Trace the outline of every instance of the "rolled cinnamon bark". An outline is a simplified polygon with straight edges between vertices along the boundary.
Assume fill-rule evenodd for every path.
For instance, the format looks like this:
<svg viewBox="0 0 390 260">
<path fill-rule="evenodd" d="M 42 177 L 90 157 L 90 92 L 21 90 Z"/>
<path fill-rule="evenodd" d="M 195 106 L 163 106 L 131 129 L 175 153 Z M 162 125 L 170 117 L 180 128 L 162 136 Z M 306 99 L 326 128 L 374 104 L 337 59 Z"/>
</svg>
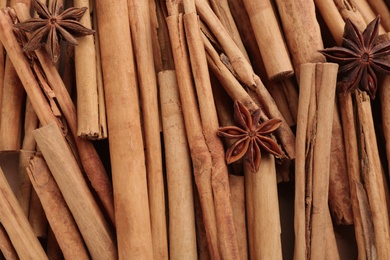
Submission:
<svg viewBox="0 0 390 260">
<path fill-rule="evenodd" d="M 265 66 L 267 73 L 269 79 L 285 79 L 291 77 L 294 73 L 287 48 L 284 40 L 283 35 L 277 20 L 277 16 L 273 8 L 270 0 L 261 1 L 251 0 L 243 0 L 244 4 L 248 13 L 261 54 L 264 60 L 266 60 Z"/>
<path fill-rule="evenodd" d="M 370 98 L 366 92 L 359 92 L 356 93 L 356 102 L 358 118 L 358 125 L 357 129 L 358 143 L 360 143 L 360 159 L 364 162 L 361 166 L 361 172 L 367 194 L 374 229 L 375 245 L 378 257 L 378 259 L 385 259 L 390 258 L 390 249 L 388 246 L 390 239 L 388 207 L 387 209 L 385 186 L 383 175 L 383 169 L 380 161 L 371 109 Z"/>
<path fill-rule="evenodd" d="M 337 255 L 337 252 L 326 252 L 330 245 L 325 244 L 327 236 L 327 225 L 330 225 L 327 215 L 329 214 L 328 203 L 329 173 L 331 145 L 331 131 L 333 123 L 334 96 L 336 84 L 338 65 L 330 63 L 320 64 L 311 64 L 309 63 L 301 66 L 301 71 L 302 75 L 300 81 L 301 93 L 305 93 L 300 96 L 298 115 L 299 122 L 297 130 L 296 184 L 295 211 L 295 232 L 296 236 L 295 251 L 295 258 L 300 259 L 310 258 L 317 259 L 325 259 L 326 255 L 333 254 Z"/>
<path fill-rule="evenodd" d="M 317 51 L 324 48 L 320 28 L 316 17 L 314 1 L 294 0 L 277 0 L 276 2 L 283 27 L 289 52 L 291 53 L 295 74 L 299 82 L 300 74 L 300 66 L 305 63 L 309 63 L 325 62 L 326 60 L 324 56 Z M 268 64 L 269 60 L 264 55 L 263 57 L 267 62 L 264 64 Z"/>
<path fill-rule="evenodd" d="M 100 158 L 91 142 L 82 138 L 78 138 L 77 133 L 77 116 L 76 109 L 64 84 L 54 64 L 46 51 L 41 49 L 36 50 L 36 54 L 40 62 L 48 83 L 55 95 L 61 111 L 66 119 L 76 144 L 84 170 L 92 185 L 101 200 L 104 207 L 113 223 L 114 223 L 114 215 L 112 190 L 112 186 Z M 21 4 L 17 4 L 15 7 L 19 20 L 24 21 L 29 18 L 29 12 L 25 5 Z M 27 84 L 22 81 L 23 85 Z M 19 77 L 22 77 L 19 72 Z"/>
<path fill-rule="evenodd" d="M 117 250 L 114 243 L 114 239 L 110 229 L 92 194 L 89 190 L 78 164 L 59 128 L 56 124 L 51 124 L 33 131 L 34 137 L 57 184 L 79 228 L 85 242 L 93 258 L 98 258 L 111 259 L 117 257 Z"/>
<path fill-rule="evenodd" d="M 0 220 L 6 231 L 18 255 L 22 259 L 48 259 L 39 241 L 35 235 L 28 221 L 18 203 L 7 181 L 3 172 L 0 167 L 0 210 L 2 213 L 0 216 Z"/>
<path fill-rule="evenodd" d="M 115 213 L 119 258 L 124 259 L 135 258 L 153 259 L 153 250 L 151 230 L 144 150 L 140 118 L 140 114 L 136 76 L 129 23 L 129 16 L 127 0 L 116 1 L 114 5 L 110 1 L 100 0 L 95 2 L 98 18 L 98 24 L 103 75 L 105 90 L 108 129 L 110 134 L 109 141 L 115 204 Z"/>
<path fill-rule="evenodd" d="M 210 3 L 216 15 L 224 26 L 233 40 L 239 48 L 247 60 L 250 61 L 250 60 L 244 45 L 242 41 L 237 27 L 233 17 L 230 9 L 229 6 L 228 0 L 211 0 Z"/>
<path fill-rule="evenodd" d="M 260 166 L 258 172 L 251 172 L 244 164 L 246 201 L 246 207 L 248 235 L 249 255 L 254 259 L 282 259 L 281 232 L 278 197 L 277 192 L 277 185 L 276 172 L 274 160 L 274 156 L 269 154 L 264 153 L 262 156 Z"/>
<path fill-rule="evenodd" d="M 2 91 L 1 110 L 0 139 L 0 150 L 17 150 L 21 148 L 22 114 L 23 106 L 25 95 L 23 87 L 21 83 L 13 65 L 9 57 L 7 57 L 5 63 L 4 78 Z"/>
<path fill-rule="evenodd" d="M 219 252 L 223 259 L 237 259 L 239 256 L 236 232 L 234 226 L 233 215 L 230 200 L 230 194 L 228 180 L 228 173 L 225 161 L 225 151 L 221 140 L 216 134 L 219 127 L 218 119 L 214 102 L 208 70 L 206 57 L 201 34 L 199 27 L 197 15 L 195 11 L 195 6 L 193 1 L 184 1 L 185 14 L 183 18 L 190 57 L 192 72 L 195 84 L 203 132 L 212 161 L 211 176 L 212 191 L 214 198 L 214 203 L 216 218 L 218 237 Z"/>
<path fill-rule="evenodd" d="M 376 15 L 380 15 L 381 17 L 381 24 L 384 28 L 386 32 L 389 32 L 390 30 L 390 11 L 388 5 L 386 5 L 385 1 L 381 1 L 367 0 L 367 2 Z"/>
<path fill-rule="evenodd" d="M 107 133 L 103 131 L 105 128 L 106 121 L 100 121 L 101 117 L 100 113 L 106 113 L 100 109 L 100 97 L 105 94 L 98 90 L 97 75 L 97 66 L 96 51 L 95 41 L 95 35 L 86 35 L 88 36 L 77 38 L 78 44 L 75 48 L 75 60 L 77 100 L 77 135 L 87 139 L 102 139 L 107 137 Z M 91 6 L 90 8 L 88 0 L 74 0 L 74 7 L 87 7 L 88 9 L 79 22 L 86 27 L 92 29 L 92 24 L 90 14 Z"/>
<path fill-rule="evenodd" d="M 51 227 L 66 259 L 89 259 L 89 257 L 82 238 L 74 219 L 65 202 L 60 190 L 43 158 L 39 156 L 33 156 L 30 161 L 27 169 L 28 175 L 40 199 Z"/>
<path fill-rule="evenodd" d="M 175 70 L 159 72 L 158 77 L 162 118 L 166 164 L 169 207 L 169 253 L 170 259 L 197 259 L 197 255 L 194 205 L 191 161 L 185 129 L 177 84 Z"/>
<path fill-rule="evenodd" d="M 348 94 L 340 93 L 339 96 L 340 109 L 343 128 L 344 139 L 349 141 L 345 143 L 349 179 L 351 195 L 351 203 L 354 221 L 354 227 L 359 259 L 372 259 L 375 250 L 374 239 L 374 232 L 371 218 L 369 210 L 367 195 L 362 183 L 360 172 L 359 149 L 356 134 L 356 120 L 354 114 L 355 114 L 353 106 L 352 96 L 349 92 Z"/>
<path fill-rule="evenodd" d="M 167 22 L 172 48 L 181 102 L 183 104 L 182 109 L 186 128 L 186 132 L 193 164 L 193 171 L 198 192 L 207 242 L 208 251 L 211 258 L 216 259 L 220 259 L 217 241 L 217 228 L 214 204 L 211 185 L 211 157 L 202 132 L 202 127 L 195 94 L 194 84 L 192 80 L 190 65 L 184 31 L 182 14 L 178 14 L 178 5 L 175 1 L 167 2 L 168 13 Z M 201 221 L 198 218 L 199 210 L 197 213 L 197 221 Z M 202 242 L 200 246 L 205 245 Z"/>
<path fill-rule="evenodd" d="M 4 258 L 2 259 L 18 260 L 19 258 L 10 240 L 10 239 L 3 226 L 0 223 L 0 250 Z"/>
<path fill-rule="evenodd" d="M 149 202 L 152 234 L 154 259 L 168 259 L 168 242 L 165 212 L 165 202 L 164 183 L 162 165 L 162 160 L 159 119 L 159 114 L 156 73 L 154 68 L 153 51 L 149 10 L 149 5 L 147 1 L 128 0 L 129 18 L 132 35 L 132 39 L 136 64 L 142 111 L 142 117 L 145 148 L 145 159 L 147 174 Z"/>
</svg>

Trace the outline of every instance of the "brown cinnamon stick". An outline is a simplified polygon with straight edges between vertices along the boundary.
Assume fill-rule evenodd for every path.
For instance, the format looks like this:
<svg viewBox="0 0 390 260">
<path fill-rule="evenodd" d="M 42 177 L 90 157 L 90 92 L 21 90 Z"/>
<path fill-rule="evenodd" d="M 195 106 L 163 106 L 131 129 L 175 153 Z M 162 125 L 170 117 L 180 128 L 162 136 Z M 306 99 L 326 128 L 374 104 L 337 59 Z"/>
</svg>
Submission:
<svg viewBox="0 0 390 260">
<path fill-rule="evenodd" d="M 4 258 L 5 259 L 16 260 L 20 259 L 19 258 L 10 240 L 10 239 L 3 226 L 0 223 L 0 250 Z"/>
<path fill-rule="evenodd" d="M 33 156 L 30 161 L 27 169 L 30 180 L 41 201 L 52 230 L 54 233 L 63 253 L 65 258 L 70 259 L 89 259 L 89 257 L 82 238 L 74 219 L 65 202 L 60 190 L 57 185 L 48 167 L 42 157 L 38 156 Z"/>
<path fill-rule="evenodd" d="M 136 60 L 138 80 L 140 92 L 140 98 L 142 110 L 143 127 L 145 146 L 145 160 L 147 172 L 149 203 L 152 233 L 154 258 L 159 259 L 168 259 L 168 242 L 165 212 L 165 199 L 161 147 L 159 117 L 156 74 L 154 68 L 152 39 L 151 38 L 151 30 L 149 10 L 149 5 L 147 1 L 128 0 L 129 18 L 132 35 L 134 53 Z"/>
<path fill-rule="evenodd" d="M 92 195 L 88 188 L 78 164 L 73 155 L 67 143 L 60 130 L 56 124 L 51 124 L 33 131 L 34 137 L 57 184 L 60 189 L 65 201 L 73 215 L 91 255 L 94 258 L 105 258 L 109 259 L 117 257 L 117 250 L 114 244 L 114 238 L 104 217 Z"/>
<path fill-rule="evenodd" d="M 153 259 L 153 251 L 146 174 L 143 140 L 142 135 L 136 76 L 129 23 L 129 16 L 127 0 L 116 1 L 114 6 L 110 1 L 100 0 L 96 2 L 103 77 L 104 81 L 108 128 L 110 135 L 109 139 L 112 174 L 114 189 L 116 226 L 117 230 L 118 254 L 120 259 L 137 258 Z"/>
<path fill-rule="evenodd" d="M 233 216 L 230 201 L 230 194 L 228 182 L 228 173 L 225 161 L 225 153 L 221 139 L 215 134 L 219 127 L 218 119 L 214 102 L 209 75 L 207 65 L 206 57 L 201 34 L 199 27 L 198 20 L 193 1 L 184 1 L 185 14 L 183 18 L 186 32 L 186 36 L 190 57 L 192 71 L 194 78 L 201 119 L 203 132 L 212 159 L 211 178 L 212 190 L 214 197 L 214 203 L 216 218 L 220 254 L 223 259 L 238 259 L 238 247 L 236 233 L 234 226 Z"/>
<path fill-rule="evenodd" d="M 334 95 L 335 91 L 338 65 L 329 63 L 323 64 L 311 64 L 309 63 L 301 66 L 301 71 L 300 86 L 302 95 L 299 102 L 298 118 L 302 124 L 298 124 L 297 135 L 296 181 L 295 214 L 295 232 L 296 236 L 295 251 L 295 257 L 298 259 L 310 258 L 317 259 L 325 259 L 326 255 L 333 254 L 338 252 L 326 252 L 330 245 L 325 244 L 327 233 L 327 227 L 330 223 L 327 217 L 329 213 L 328 204 L 328 199 L 331 131 L 333 123 Z"/>
<path fill-rule="evenodd" d="M 76 144 L 84 170 L 92 185 L 101 200 L 104 207 L 113 223 L 114 223 L 114 215 L 112 191 L 112 186 L 100 158 L 91 142 L 82 138 L 78 138 L 77 133 L 77 116 L 75 107 L 65 86 L 54 64 L 46 51 L 41 49 L 36 50 L 36 54 L 40 62 L 48 82 L 55 95 L 62 113 L 66 119 Z M 24 4 L 17 4 L 15 7 L 19 20 L 24 21 L 29 18 L 29 13 Z M 23 85 L 27 84 L 22 81 Z M 19 77 L 22 76 L 18 73 Z"/>
<path fill-rule="evenodd" d="M 375 235 L 375 243 L 378 259 L 386 259 L 390 257 L 390 248 L 387 246 L 390 242 L 389 219 L 385 191 L 385 185 L 383 177 L 383 170 L 380 162 L 371 110 L 370 98 L 366 92 L 356 92 L 356 102 L 358 118 L 358 125 L 357 129 L 358 143 L 360 143 L 360 154 L 362 162 L 361 167 L 361 172 L 364 182 L 370 208 Z"/>
<path fill-rule="evenodd" d="M 374 236 L 374 232 L 369 210 L 367 195 L 363 185 L 360 173 L 359 149 L 356 134 L 356 125 L 355 112 L 353 107 L 352 94 L 339 93 L 339 99 L 341 116 L 343 127 L 344 139 L 349 141 L 345 143 L 349 179 L 351 195 L 351 203 L 354 221 L 354 227 L 359 259 L 373 259 L 375 253 Z"/>
<path fill-rule="evenodd" d="M 210 3 L 216 15 L 219 19 L 228 32 L 231 37 L 236 44 L 238 46 L 242 53 L 248 61 L 250 60 L 246 50 L 242 41 L 238 30 L 230 9 L 229 6 L 228 0 L 211 0 Z"/>
<path fill-rule="evenodd" d="M 22 117 L 22 112 L 24 100 L 24 92 L 23 87 L 13 66 L 8 56 L 5 63 L 3 87 L 2 92 L 1 110 L 0 139 L 0 150 L 16 150 L 20 149 L 21 143 Z"/>
<path fill-rule="evenodd" d="M 181 103 L 184 104 L 182 107 L 186 132 L 193 164 L 193 168 L 195 180 L 198 191 L 203 217 L 203 221 L 205 229 L 208 249 L 210 257 L 214 259 L 220 259 L 217 242 L 217 230 L 213 196 L 211 190 L 211 157 L 202 132 L 202 128 L 192 80 L 190 65 L 184 31 L 182 15 L 178 13 L 178 4 L 174 1 L 168 1 L 167 5 L 169 16 L 166 18 L 171 42 L 180 96 Z"/>
<path fill-rule="evenodd" d="M 324 48 L 320 28 L 316 17 L 314 1 L 279 0 L 276 1 L 276 2 L 282 23 L 287 44 L 292 57 L 295 72 L 298 82 L 300 75 L 300 66 L 305 63 L 325 62 L 325 57 L 317 51 Z M 268 61 L 264 64 L 268 64 L 269 60 L 266 56 L 263 55 L 264 60 Z"/>
<path fill-rule="evenodd" d="M 89 35 L 87 36 L 78 38 L 78 44 L 75 48 L 75 58 L 77 101 L 77 135 L 84 138 L 91 139 L 102 139 L 107 137 L 107 133 L 104 131 L 106 122 L 105 120 L 101 121 L 101 113 L 105 114 L 105 111 L 100 108 L 103 104 L 100 104 L 100 96 L 105 95 L 98 90 L 97 74 L 98 70 L 97 65 L 96 52 L 95 39 L 95 35 Z M 87 11 L 80 20 L 80 23 L 86 27 L 92 29 L 92 24 L 90 14 L 91 6 L 90 8 L 88 0 L 76 0 L 74 3 L 74 7 L 88 7 Z"/>
<path fill-rule="evenodd" d="M 195 220 L 191 161 L 182 113 L 175 71 L 163 71 L 158 74 L 163 129 L 167 176 L 169 207 L 169 254 L 171 259 L 197 259 Z"/>
<path fill-rule="evenodd" d="M 279 206 L 277 192 L 277 184 L 275 164 L 273 156 L 268 154 L 262 154 L 260 166 L 258 171 L 254 173 L 244 165 L 245 177 L 246 207 L 248 231 L 248 235 L 249 255 L 255 259 L 282 259 L 281 236 L 280 238 L 281 231 L 279 211 Z"/>
<path fill-rule="evenodd" d="M 34 233 L 16 199 L 8 183 L 2 170 L 0 168 L 0 210 L 2 213 L 0 216 L 0 220 L 6 231 L 19 257 L 23 259 L 48 259 L 40 243 Z"/>
<path fill-rule="evenodd" d="M 248 13 L 260 51 L 263 58 L 266 61 L 265 66 L 267 73 L 269 79 L 284 79 L 292 76 L 294 72 L 290 59 L 288 50 L 287 50 L 281 30 L 277 20 L 277 16 L 272 6 L 271 1 L 267 0 L 263 1 L 243 0 L 244 4 Z"/>
<path fill-rule="evenodd" d="M 248 252 L 247 229 L 247 224 L 245 210 L 245 178 L 242 176 L 229 174 L 229 180 L 231 195 L 231 200 L 233 213 L 233 217 L 238 241 L 239 253 L 240 259 L 248 259 Z"/>
</svg>

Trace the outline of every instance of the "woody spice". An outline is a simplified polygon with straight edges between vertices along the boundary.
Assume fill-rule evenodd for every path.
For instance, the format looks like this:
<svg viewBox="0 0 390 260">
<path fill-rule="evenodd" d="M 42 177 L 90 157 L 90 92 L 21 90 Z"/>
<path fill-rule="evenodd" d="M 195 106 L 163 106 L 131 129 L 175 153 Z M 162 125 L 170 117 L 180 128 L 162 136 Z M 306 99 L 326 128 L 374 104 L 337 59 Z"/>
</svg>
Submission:
<svg viewBox="0 0 390 260">
<path fill-rule="evenodd" d="M 153 259 L 153 251 L 148 194 L 147 187 L 145 159 L 140 117 L 139 100 L 138 101 L 136 74 L 128 19 L 129 15 L 127 1 L 123 0 L 118 1 L 114 4 L 104 0 L 97 0 L 96 5 L 100 42 L 103 75 L 105 90 L 108 130 L 110 134 L 110 154 L 114 196 L 118 251 L 119 258 L 140 258 Z"/>
</svg>

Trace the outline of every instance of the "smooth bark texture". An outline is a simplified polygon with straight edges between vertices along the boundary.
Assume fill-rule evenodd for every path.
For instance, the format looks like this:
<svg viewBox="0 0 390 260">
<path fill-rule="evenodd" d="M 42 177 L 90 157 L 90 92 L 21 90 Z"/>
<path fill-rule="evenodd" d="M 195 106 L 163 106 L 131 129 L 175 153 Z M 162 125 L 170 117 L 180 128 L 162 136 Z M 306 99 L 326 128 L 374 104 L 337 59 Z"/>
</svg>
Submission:
<svg viewBox="0 0 390 260">
<path fill-rule="evenodd" d="M 4 227 L 18 255 L 22 259 L 48 259 L 39 241 L 35 235 L 28 221 L 18 203 L 8 183 L 2 170 L 0 168 L 0 212 L 3 212 L 0 216 L 0 221 Z"/>
<path fill-rule="evenodd" d="M 29 177 L 40 199 L 51 228 L 56 236 L 56 238 L 66 259 L 89 259 L 88 253 L 85 247 L 84 243 L 75 221 L 62 195 L 60 190 L 43 158 L 39 156 L 33 156 L 30 161 L 27 169 Z"/>
<path fill-rule="evenodd" d="M 92 194 L 89 190 L 80 168 L 59 128 L 56 124 L 51 124 L 33 131 L 34 137 L 57 184 L 77 224 L 92 257 L 98 259 L 111 259 L 117 257 L 117 250 L 115 246 L 113 235 L 109 227 Z"/>
<path fill-rule="evenodd" d="M 118 254 L 120 259 L 153 259 L 153 250 L 151 230 L 144 150 L 140 118 L 140 113 L 137 89 L 136 75 L 129 23 L 129 16 L 127 0 L 116 1 L 114 5 L 110 1 L 98 0 L 96 6 L 98 21 L 99 35 L 106 103 L 108 128 L 110 135 L 109 140 L 112 176 L 114 189 L 115 213 L 118 247 Z"/>
<path fill-rule="evenodd" d="M 142 110 L 142 118 L 145 147 L 145 161 L 147 173 L 149 202 L 154 256 L 155 259 L 168 259 L 168 243 L 165 210 L 165 199 L 162 160 L 159 117 L 156 74 L 154 68 L 153 51 L 148 1 L 128 0 L 129 18 L 132 35 L 134 54 L 136 60 L 136 64 L 140 94 L 140 99 Z"/>
<path fill-rule="evenodd" d="M 181 107 L 175 71 L 163 71 L 158 74 L 163 129 L 167 176 L 169 211 L 169 246 L 170 250 L 169 257 L 176 260 L 185 259 L 197 259 L 197 255 L 194 204 L 193 191 L 192 170 L 191 159 L 187 141 L 184 122 Z"/>
</svg>

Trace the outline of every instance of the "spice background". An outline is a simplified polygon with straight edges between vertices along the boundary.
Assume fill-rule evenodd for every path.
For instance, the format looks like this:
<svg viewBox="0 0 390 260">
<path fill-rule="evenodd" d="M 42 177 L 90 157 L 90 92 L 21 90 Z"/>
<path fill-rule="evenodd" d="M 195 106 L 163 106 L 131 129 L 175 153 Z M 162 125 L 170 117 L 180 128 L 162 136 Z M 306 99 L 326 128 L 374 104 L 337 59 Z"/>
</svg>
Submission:
<svg viewBox="0 0 390 260">
<path fill-rule="evenodd" d="M 138 1 L 134 0 L 0 0 L 0 259 L 390 259 L 390 140 L 390 0 L 165 0 Z"/>
</svg>

